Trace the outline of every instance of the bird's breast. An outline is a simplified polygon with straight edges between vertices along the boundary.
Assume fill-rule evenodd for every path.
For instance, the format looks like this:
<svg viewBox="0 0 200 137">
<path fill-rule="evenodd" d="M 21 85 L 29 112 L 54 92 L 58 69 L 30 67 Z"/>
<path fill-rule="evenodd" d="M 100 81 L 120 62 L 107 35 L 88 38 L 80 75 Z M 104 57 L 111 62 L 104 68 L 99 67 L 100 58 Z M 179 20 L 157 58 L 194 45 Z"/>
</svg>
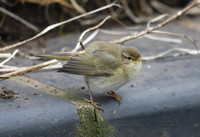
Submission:
<svg viewBox="0 0 200 137">
<path fill-rule="evenodd" d="M 126 72 L 128 77 L 129 77 L 129 81 L 130 81 L 134 79 L 135 79 L 139 72 L 142 66 L 142 62 L 138 61 L 135 61 L 135 62 L 128 64 L 126 68 L 125 69 Z"/>
<path fill-rule="evenodd" d="M 107 91 L 111 91 L 111 90 L 115 91 L 119 88 L 126 83 L 127 83 L 127 80 L 122 77 L 124 76 L 117 75 L 113 75 L 111 76 L 106 77 L 94 76 L 87 76 L 87 80 L 92 92 L 95 93 L 103 93 Z"/>
<path fill-rule="evenodd" d="M 136 64 L 130 64 L 123 69 L 121 68 L 116 71 L 114 75 L 108 76 L 86 76 L 85 78 L 89 85 L 92 92 L 95 93 L 103 93 L 107 91 L 115 91 L 128 82 L 132 80 L 136 77 L 138 73 L 141 68 L 142 63 L 140 62 L 136 62 Z"/>
</svg>

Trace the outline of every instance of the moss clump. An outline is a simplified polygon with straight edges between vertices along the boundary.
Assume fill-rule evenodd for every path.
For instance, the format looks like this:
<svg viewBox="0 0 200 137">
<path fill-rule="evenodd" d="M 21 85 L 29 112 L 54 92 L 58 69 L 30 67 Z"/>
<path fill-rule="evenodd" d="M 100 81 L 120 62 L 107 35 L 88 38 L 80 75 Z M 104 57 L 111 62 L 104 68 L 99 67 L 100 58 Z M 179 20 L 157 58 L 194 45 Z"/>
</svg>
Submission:
<svg viewBox="0 0 200 137">
<path fill-rule="evenodd" d="M 114 131 L 111 126 L 110 126 L 104 121 L 102 116 L 103 116 L 101 112 L 94 108 L 88 107 L 83 107 L 80 109 L 78 109 L 78 114 L 80 118 L 80 125 L 78 127 L 78 137 L 112 137 L 113 135 L 113 131 Z"/>
</svg>

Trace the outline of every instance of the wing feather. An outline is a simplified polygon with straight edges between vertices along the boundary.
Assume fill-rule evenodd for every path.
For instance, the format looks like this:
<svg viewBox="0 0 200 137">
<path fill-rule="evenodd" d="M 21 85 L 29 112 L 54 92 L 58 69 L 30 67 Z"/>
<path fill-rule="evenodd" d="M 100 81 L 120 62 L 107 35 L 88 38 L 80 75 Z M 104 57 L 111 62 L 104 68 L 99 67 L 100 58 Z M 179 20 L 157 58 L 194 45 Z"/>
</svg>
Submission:
<svg viewBox="0 0 200 137">
<path fill-rule="evenodd" d="M 63 65 L 63 69 L 62 67 L 59 71 L 64 72 L 81 75 L 101 76 L 109 76 L 114 74 L 114 70 L 119 68 L 118 67 L 121 65 L 121 61 L 120 61 L 115 57 L 111 54 L 103 52 L 97 52 L 93 54 L 83 54 L 77 55 L 72 57 L 67 64 Z"/>
</svg>

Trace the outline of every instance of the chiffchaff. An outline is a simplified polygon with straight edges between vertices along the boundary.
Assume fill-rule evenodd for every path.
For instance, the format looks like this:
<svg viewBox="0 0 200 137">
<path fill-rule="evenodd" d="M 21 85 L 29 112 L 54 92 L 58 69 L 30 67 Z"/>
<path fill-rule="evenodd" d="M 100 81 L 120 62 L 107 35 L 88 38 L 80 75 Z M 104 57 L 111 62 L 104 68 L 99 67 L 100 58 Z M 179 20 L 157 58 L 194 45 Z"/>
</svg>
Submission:
<svg viewBox="0 0 200 137">
<path fill-rule="evenodd" d="M 94 107 L 101 109 L 98 104 L 94 102 L 91 93 L 92 90 L 95 93 L 103 93 L 107 91 L 107 93 L 112 95 L 120 102 L 121 97 L 117 95 L 114 91 L 135 78 L 141 68 L 142 62 L 141 56 L 139 52 L 136 48 L 128 46 L 123 46 L 102 41 L 97 41 L 92 43 L 83 50 L 75 53 L 71 53 L 63 55 L 42 54 L 36 55 L 43 58 L 54 59 L 68 61 L 58 72 L 62 72 L 74 74 L 81 75 L 85 76 L 85 80 L 87 84 L 89 91 L 90 96 L 90 100 L 86 100 L 91 103 L 92 103 Z"/>
</svg>

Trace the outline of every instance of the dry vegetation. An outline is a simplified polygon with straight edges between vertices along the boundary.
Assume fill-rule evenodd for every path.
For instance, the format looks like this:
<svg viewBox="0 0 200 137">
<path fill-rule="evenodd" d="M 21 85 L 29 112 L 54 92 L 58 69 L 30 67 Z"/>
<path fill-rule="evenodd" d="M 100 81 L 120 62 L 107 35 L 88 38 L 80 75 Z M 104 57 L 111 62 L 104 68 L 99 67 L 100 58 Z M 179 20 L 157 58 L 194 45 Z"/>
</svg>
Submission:
<svg viewBox="0 0 200 137">
<path fill-rule="evenodd" d="M 46 67 L 53 64 L 49 69 L 59 67 L 62 65 L 54 60 L 30 67 L 21 68 L 14 66 L 10 66 L 4 65 L 11 59 L 19 52 L 18 47 L 43 35 L 48 34 L 50 30 L 56 30 L 56 28 L 62 29 L 63 33 L 65 31 L 62 26 L 63 25 L 71 22 L 75 22 L 78 24 L 73 24 L 73 27 L 86 29 L 82 34 L 79 39 L 75 48 L 70 52 L 75 52 L 82 46 L 89 42 L 92 38 L 96 36 L 97 30 L 85 40 L 83 42 L 83 37 L 87 32 L 99 29 L 108 19 L 112 19 L 124 27 L 128 27 L 123 22 L 136 25 L 140 23 L 147 23 L 146 29 L 136 33 L 128 35 L 125 37 L 111 41 L 111 42 L 116 43 L 120 43 L 134 39 L 141 36 L 145 36 L 150 33 L 157 33 L 166 35 L 170 35 L 184 37 L 191 42 L 194 46 L 196 50 L 189 49 L 177 48 L 171 49 L 163 53 L 145 58 L 146 60 L 150 60 L 157 59 L 164 56 L 172 51 L 179 51 L 184 52 L 188 54 L 192 54 L 196 55 L 199 53 L 198 44 L 189 36 L 185 34 L 176 34 L 168 32 L 159 31 L 160 28 L 173 21 L 184 14 L 189 11 L 194 11 L 190 14 L 199 13 L 194 8 L 199 6 L 200 0 L 194 0 L 189 3 L 186 1 L 178 1 L 170 3 L 166 1 L 162 0 L 151 0 L 149 1 L 145 0 L 135 1 L 121 0 L 118 2 L 111 3 L 111 0 L 106 0 L 105 3 L 97 0 L 93 1 L 82 0 L 82 1 L 71 0 L 69 1 L 62 0 L 40 1 L 26 0 L 22 0 L 18 3 L 10 3 L 7 1 L 2 2 L 3 7 L 0 8 L 1 14 L 3 15 L 0 22 L 0 27 L 4 28 L 1 33 L 1 39 L 0 58 L 7 58 L 0 63 L 0 68 L 2 75 L 0 75 L 0 80 L 2 80 L 28 72 Z M 4 34 L 6 30 L 11 30 L 13 26 L 5 25 L 8 17 L 18 21 L 27 29 L 21 29 L 24 30 L 32 30 L 28 38 L 20 42 L 9 45 L 4 44 L 11 42 L 8 40 L 17 40 L 13 38 L 8 39 L 5 35 L 13 32 L 8 31 L 7 34 Z M 43 6 L 38 10 L 42 11 L 46 18 L 40 18 L 32 19 L 32 22 L 23 19 L 22 14 L 17 15 L 12 11 L 15 6 L 26 6 L 25 3 L 29 3 L 34 4 L 33 8 L 39 8 L 39 4 Z M 43 29 L 43 26 L 36 27 L 35 22 L 38 22 L 38 19 L 44 24 L 52 24 Z M 59 9 L 60 12 L 55 11 L 54 15 L 50 9 Z M 5 53 L 11 49 L 16 49 L 11 53 Z M 35 57 L 27 55 L 30 59 Z M 19 26 L 17 32 L 21 31 Z M 71 18 L 64 21 L 64 18 Z M 156 25 L 151 25 L 151 23 L 156 23 Z M 60 4 L 55 6 L 54 3 Z M 95 24 L 98 25 L 91 26 Z M 25 31 L 22 32 L 26 34 Z M 33 35 L 36 33 L 35 37 Z M 38 31 L 42 29 L 42 31 Z"/>
</svg>

